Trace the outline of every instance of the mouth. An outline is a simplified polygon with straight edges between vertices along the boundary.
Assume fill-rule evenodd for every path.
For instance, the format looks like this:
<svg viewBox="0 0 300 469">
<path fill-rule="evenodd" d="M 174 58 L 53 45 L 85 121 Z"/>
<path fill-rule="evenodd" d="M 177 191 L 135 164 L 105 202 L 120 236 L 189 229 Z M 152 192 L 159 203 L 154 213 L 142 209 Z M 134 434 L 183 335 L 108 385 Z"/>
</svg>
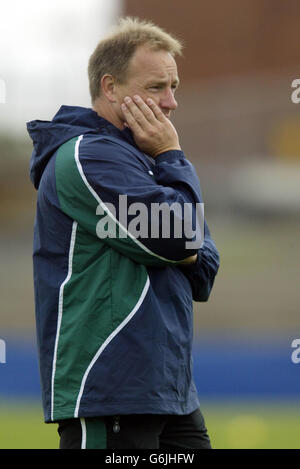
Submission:
<svg viewBox="0 0 300 469">
<path fill-rule="evenodd" d="M 162 108 L 160 107 L 161 112 L 163 113 L 166 118 L 170 119 L 171 113 L 171 111 L 169 110 L 164 109 L 166 108 Z"/>
</svg>

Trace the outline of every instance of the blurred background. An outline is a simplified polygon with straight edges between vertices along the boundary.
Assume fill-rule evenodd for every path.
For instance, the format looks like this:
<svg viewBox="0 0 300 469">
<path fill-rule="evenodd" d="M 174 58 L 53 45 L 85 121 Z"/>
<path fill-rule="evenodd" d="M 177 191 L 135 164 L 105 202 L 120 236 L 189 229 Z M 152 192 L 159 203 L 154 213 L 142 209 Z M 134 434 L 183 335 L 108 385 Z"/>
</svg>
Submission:
<svg viewBox="0 0 300 469">
<path fill-rule="evenodd" d="M 177 61 L 181 83 L 177 96 L 179 106 L 173 119 L 180 136 L 183 149 L 196 168 L 201 182 L 207 220 L 221 256 L 220 268 L 209 302 L 195 304 L 195 378 L 203 411 L 214 448 L 300 448 L 300 365 L 292 362 L 292 341 L 300 336 L 299 300 L 300 260 L 300 105 L 292 102 L 292 82 L 299 77 L 300 2 L 296 0 L 135 0 L 43 0 L 12 0 L 1 4 L 0 25 L 0 302 L 0 448 L 57 448 L 56 425 L 43 425 L 36 348 L 31 251 L 36 194 L 29 180 L 28 169 L 32 146 L 26 131 L 26 122 L 37 119 L 51 120 L 62 104 L 90 107 L 86 69 L 89 57 L 96 45 L 121 15 L 129 15 L 151 20 L 184 41 L 184 56 Z"/>
</svg>

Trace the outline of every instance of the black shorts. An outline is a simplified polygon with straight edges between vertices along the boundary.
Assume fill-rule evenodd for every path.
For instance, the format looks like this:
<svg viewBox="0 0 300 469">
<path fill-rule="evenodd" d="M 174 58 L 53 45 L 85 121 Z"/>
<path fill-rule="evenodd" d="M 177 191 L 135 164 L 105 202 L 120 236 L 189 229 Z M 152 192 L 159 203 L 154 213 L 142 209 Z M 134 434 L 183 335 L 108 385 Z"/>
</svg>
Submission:
<svg viewBox="0 0 300 469">
<path fill-rule="evenodd" d="M 60 449 L 171 449 L 176 450 L 185 448 L 206 449 L 211 449 L 210 441 L 200 409 L 198 409 L 191 414 L 187 415 L 142 415 L 140 414 L 90 418 L 70 419 L 59 422 L 58 431 L 60 438 Z"/>
</svg>

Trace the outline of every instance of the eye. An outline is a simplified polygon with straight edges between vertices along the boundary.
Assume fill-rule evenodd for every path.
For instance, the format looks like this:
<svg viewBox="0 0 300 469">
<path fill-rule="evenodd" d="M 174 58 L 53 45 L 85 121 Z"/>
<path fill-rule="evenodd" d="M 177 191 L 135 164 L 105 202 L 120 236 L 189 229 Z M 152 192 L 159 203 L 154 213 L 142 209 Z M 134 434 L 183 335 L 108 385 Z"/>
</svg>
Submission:
<svg viewBox="0 0 300 469">
<path fill-rule="evenodd" d="M 161 86 L 159 85 L 154 85 L 150 87 L 149 88 L 149 89 L 157 91 L 157 90 L 161 89 Z"/>
</svg>

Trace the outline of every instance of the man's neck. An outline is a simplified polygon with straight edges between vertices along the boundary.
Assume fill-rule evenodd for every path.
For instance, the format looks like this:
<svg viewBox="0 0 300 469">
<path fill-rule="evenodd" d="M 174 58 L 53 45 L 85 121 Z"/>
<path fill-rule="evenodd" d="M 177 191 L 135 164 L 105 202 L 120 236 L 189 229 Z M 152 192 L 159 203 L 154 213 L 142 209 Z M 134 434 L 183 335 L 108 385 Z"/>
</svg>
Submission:
<svg viewBox="0 0 300 469">
<path fill-rule="evenodd" d="M 102 117 L 111 123 L 116 127 L 121 130 L 125 129 L 124 128 L 124 124 L 123 123 L 116 114 L 112 106 L 111 105 L 100 98 L 99 98 L 94 102 L 93 106 L 93 110 L 101 117 Z"/>
</svg>

